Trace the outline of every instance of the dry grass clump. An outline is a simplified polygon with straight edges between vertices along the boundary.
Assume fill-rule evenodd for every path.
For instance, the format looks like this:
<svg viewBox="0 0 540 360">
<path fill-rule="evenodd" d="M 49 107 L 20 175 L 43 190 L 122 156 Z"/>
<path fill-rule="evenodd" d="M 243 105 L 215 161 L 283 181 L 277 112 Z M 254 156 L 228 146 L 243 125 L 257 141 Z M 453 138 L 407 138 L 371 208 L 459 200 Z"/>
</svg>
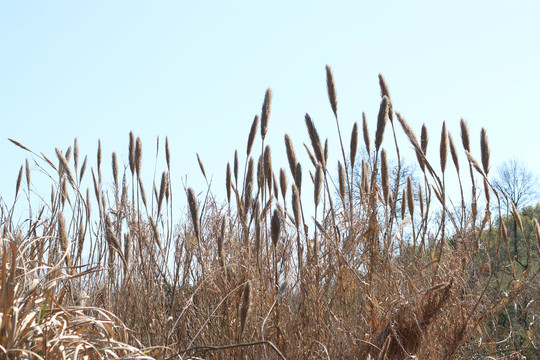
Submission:
<svg viewBox="0 0 540 360">
<path fill-rule="evenodd" d="M 331 68 L 326 66 L 327 89 L 340 140 L 341 155 L 335 175 L 328 163 L 329 144 L 322 142 L 312 117 L 306 113 L 305 120 L 311 147 L 304 145 L 312 162 L 304 167 L 298 160 L 291 136 L 284 137 L 289 170 L 276 170 L 268 140 L 272 92 L 267 89 L 260 115 L 255 115 L 248 137 L 242 175 L 238 151 L 225 170 L 226 201 L 219 202 L 211 189 L 183 189 L 188 205 L 183 218 L 174 222 L 170 153 L 166 139 L 165 149 L 167 168 L 146 194 L 142 175 L 142 140 L 129 133 L 129 164 L 122 175 L 115 152 L 112 157 L 113 191 L 107 191 L 101 175 L 101 149 L 99 145 L 96 168 L 91 170 L 93 195 L 82 187 L 87 158 L 80 168 L 77 141 L 67 152 L 57 149 L 58 167 L 44 155 L 33 154 L 35 160 L 57 175 L 49 201 L 20 225 L 14 224 L 11 210 L 2 205 L 2 314 L 0 348 L 6 358 L 133 358 L 186 359 L 192 356 L 203 358 L 374 359 L 450 359 L 474 353 L 499 357 L 505 355 L 490 345 L 511 342 L 512 330 L 498 325 L 496 320 L 537 276 L 538 266 L 521 273 L 515 271 L 511 257 L 501 264 L 498 250 L 507 247 L 507 233 L 498 230 L 499 213 L 490 212 L 489 199 L 498 204 L 499 194 L 488 181 L 489 153 L 486 131 L 481 132 L 481 167 L 471 154 L 468 128 L 462 120 L 461 136 L 470 171 L 471 201 L 467 206 L 460 177 L 461 196 L 457 212 L 450 209 L 446 188 L 448 146 L 459 177 L 458 151 L 443 122 L 438 158 L 440 168 L 430 161 L 427 128 L 423 125 L 419 141 L 402 114 L 395 113 L 387 83 L 380 75 L 381 101 L 373 138 L 369 132 L 368 119 L 363 113 L 362 131 L 366 156 L 358 159 L 358 124 L 353 124 L 348 157 L 341 136 L 335 80 Z M 400 158 L 396 134 L 400 126 L 410 141 L 422 168 L 422 183 L 402 178 L 401 162 L 393 173 L 388 164 L 393 152 Z M 479 208 L 478 180 L 483 182 L 488 204 L 482 212 Z M 261 153 L 253 153 L 260 118 Z M 304 212 L 304 201 L 314 201 L 314 214 Z M 30 208 L 31 177 L 27 164 L 27 194 Z M 395 143 L 385 149 L 384 134 L 392 132 L 385 143 Z M 22 167 L 16 188 L 18 195 L 22 180 Z M 492 257 L 490 244 L 496 244 L 497 255 Z M 502 266 L 508 271 L 503 274 L 492 270 Z M 201 171 L 206 179 L 203 163 L 197 155 Z M 354 171 L 355 163 L 361 168 L 361 176 Z M 25 146 L 12 140 L 16 145 L 29 152 Z M 311 179 L 313 187 L 304 184 Z"/>
</svg>

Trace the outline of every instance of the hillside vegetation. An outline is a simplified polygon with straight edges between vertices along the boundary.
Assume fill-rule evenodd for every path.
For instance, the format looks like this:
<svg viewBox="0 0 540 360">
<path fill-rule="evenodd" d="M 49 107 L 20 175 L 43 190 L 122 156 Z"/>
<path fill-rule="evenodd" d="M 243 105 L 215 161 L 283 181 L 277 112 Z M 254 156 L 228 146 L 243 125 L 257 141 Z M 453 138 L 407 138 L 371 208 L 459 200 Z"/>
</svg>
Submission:
<svg viewBox="0 0 540 360">
<path fill-rule="evenodd" d="M 271 148 L 265 142 L 270 120 L 272 92 L 267 90 L 260 115 L 255 116 L 245 147 L 234 154 L 223 178 L 227 198 L 219 199 L 211 189 L 173 188 L 169 173 L 174 160 L 165 141 L 166 167 L 156 185 L 147 188 L 141 177 L 143 143 L 132 132 L 126 140 L 130 165 L 124 171 L 118 165 L 116 152 L 112 154 L 112 180 L 102 178 L 103 159 L 99 147 L 96 167 L 89 169 L 76 143 L 66 151 L 57 148 L 54 160 L 11 139 L 51 176 L 52 193 L 43 195 L 40 208 L 28 199 L 29 217 L 20 223 L 14 223 L 13 206 L 3 203 L 0 208 L 1 259 L 0 322 L 0 358 L 7 359 L 229 359 L 411 359 L 517 359 L 524 355 L 538 360 L 540 329 L 538 324 L 540 227 L 532 209 L 522 222 L 518 209 L 501 209 L 502 194 L 489 182 L 490 152 L 486 131 L 482 128 L 479 161 L 472 154 L 468 126 L 462 119 L 460 136 L 452 137 L 444 122 L 428 142 L 428 128 L 422 127 L 419 138 L 399 111 L 395 111 L 387 84 L 380 75 L 381 101 L 377 121 L 353 125 L 349 138 L 340 125 L 336 91 L 331 68 L 326 68 L 328 94 L 341 144 L 329 149 L 308 113 L 305 121 L 311 144 L 305 147 L 311 162 L 299 164 L 293 136 L 283 136 L 289 164 L 273 164 Z M 389 151 L 400 159 L 400 148 L 413 146 L 421 171 L 418 183 L 402 176 L 400 161 L 395 169 L 389 168 Z M 18 204 L 33 191 L 31 170 L 28 160 L 19 173 L 16 186 Z M 526 240 L 527 268 L 517 264 L 509 246 L 512 235 Z M 447 172 L 457 172 L 462 196 L 451 200 L 447 194 Z M 173 198 L 187 197 L 186 219 L 173 218 Z M 517 221 L 518 233 L 509 234 L 507 221 Z M 404 132 L 410 143 L 398 144 L 396 132 Z M 328 152 L 338 152 L 338 164 L 328 163 Z M 427 160 L 428 147 L 440 159 L 436 164 Z M 256 137 L 262 138 L 260 152 L 252 146 Z M 91 189 L 83 188 L 83 179 L 91 179 Z M 205 167 L 199 159 L 200 169 L 206 179 Z M 381 147 L 385 136 L 390 149 Z"/>
</svg>

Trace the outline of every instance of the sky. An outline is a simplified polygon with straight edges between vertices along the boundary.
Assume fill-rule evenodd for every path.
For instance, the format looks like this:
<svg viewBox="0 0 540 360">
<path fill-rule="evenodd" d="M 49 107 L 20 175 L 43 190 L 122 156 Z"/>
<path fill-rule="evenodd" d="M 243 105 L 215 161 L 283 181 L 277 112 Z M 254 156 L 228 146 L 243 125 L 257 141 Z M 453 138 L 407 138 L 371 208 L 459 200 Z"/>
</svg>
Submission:
<svg viewBox="0 0 540 360">
<path fill-rule="evenodd" d="M 274 168 L 287 167 L 283 137 L 288 132 L 306 169 L 311 168 L 301 144 L 310 142 L 303 119 L 308 112 L 323 139 L 329 138 L 331 164 L 340 157 L 336 126 L 326 92 L 325 64 L 332 66 L 336 82 L 339 122 L 347 145 L 354 122 L 361 124 L 363 110 L 366 114 L 373 139 L 380 100 L 378 73 L 383 74 L 389 86 L 395 110 L 399 111 L 419 134 L 423 122 L 427 125 L 431 140 L 427 156 L 437 164 L 439 135 L 443 120 L 457 141 L 461 117 L 469 123 L 474 156 L 480 158 L 480 128 L 486 127 L 491 147 L 491 174 L 505 161 L 515 156 L 535 173 L 540 175 L 539 146 L 540 116 L 534 106 L 540 94 L 540 2 L 536 1 L 316 1 L 88 1 L 0 1 L 0 161 L 2 165 L 0 195 L 7 204 L 12 203 L 19 166 L 33 157 L 7 140 L 12 137 L 34 151 L 56 160 L 55 147 L 66 150 L 77 136 L 81 153 L 89 156 L 89 166 L 95 167 L 98 138 L 103 146 L 103 168 L 110 168 L 110 155 L 114 150 L 125 167 L 128 163 L 128 135 L 131 130 L 142 139 L 144 152 L 143 169 L 146 184 L 151 184 L 155 172 L 158 183 L 164 167 L 163 143 L 166 135 L 170 143 L 173 187 L 191 186 L 200 194 L 207 186 L 197 163 L 196 152 L 203 162 L 214 193 L 225 199 L 225 168 L 237 148 L 243 164 L 247 138 L 253 117 L 260 112 L 266 88 L 273 90 L 272 110 L 266 142 L 272 149 Z M 31 160 L 35 191 L 47 198 L 51 183 Z M 388 131 L 382 146 L 393 150 L 392 139 Z M 411 149 L 405 138 L 400 134 L 402 147 Z M 160 137 L 160 152 L 156 158 L 156 137 Z M 408 162 L 415 163 L 415 157 L 405 151 Z M 257 157 L 261 144 L 259 136 L 255 144 Z"/>
</svg>

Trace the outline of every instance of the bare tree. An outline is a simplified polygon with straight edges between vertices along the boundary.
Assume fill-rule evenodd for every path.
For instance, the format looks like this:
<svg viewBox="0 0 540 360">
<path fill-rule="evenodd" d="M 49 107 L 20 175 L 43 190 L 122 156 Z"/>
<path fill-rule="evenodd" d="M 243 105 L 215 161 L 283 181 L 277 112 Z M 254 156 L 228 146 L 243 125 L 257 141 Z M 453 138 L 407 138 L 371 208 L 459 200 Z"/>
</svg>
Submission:
<svg viewBox="0 0 540 360">
<path fill-rule="evenodd" d="M 525 206 L 538 199 L 539 195 L 538 188 L 538 180 L 535 174 L 522 163 L 515 158 L 514 157 L 502 164 L 498 169 L 498 176 L 495 180 L 495 184 L 506 194 L 507 198 L 503 196 L 502 199 L 503 203 L 509 211 L 513 213 L 509 201 L 513 202 L 516 208 L 520 210 Z M 513 238 L 514 256 L 517 262 L 525 268 L 528 268 L 528 259 L 524 265 L 519 258 L 518 245 L 517 222 L 515 218 L 512 224 L 513 234 Z"/>
<path fill-rule="evenodd" d="M 534 201 L 539 195 L 538 190 L 538 180 L 535 174 L 516 158 L 511 158 L 511 159 L 502 164 L 498 169 L 498 176 L 495 180 L 495 184 L 507 195 L 508 200 L 512 201 L 518 210 Z M 503 201 L 506 206 L 510 205 L 503 196 Z"/>
</svg>

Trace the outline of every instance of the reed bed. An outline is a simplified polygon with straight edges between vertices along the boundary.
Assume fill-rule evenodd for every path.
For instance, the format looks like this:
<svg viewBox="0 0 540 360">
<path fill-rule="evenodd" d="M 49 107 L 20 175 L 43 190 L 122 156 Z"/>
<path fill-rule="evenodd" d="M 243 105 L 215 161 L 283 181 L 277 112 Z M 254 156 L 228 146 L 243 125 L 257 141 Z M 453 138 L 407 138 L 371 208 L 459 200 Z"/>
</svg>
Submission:
<svg viewBox="0 0 540 360">
<path fill-rule="evenodd" d="M 29 217 L 20 224 L 13 223 L 13 207 L 2 203 L 0 230 L 2 246 L 0 357 L 8 359 L 96 359 L 121 358 L 128 359 L 251 358 L 268 359 L 410 359 L 505 358 L 519 355 L 522 348 L 538 349 L 539 325 L 531 324 L 526 342 L 517 348 L 511 326 L 498 321 L 526 289 L 537 286 L 538 263 L 526 271 L 516 271 L 508 250 L 508 234 L 501 219 L 500 193 L 489 181 L 490 154 L 486 131 L 482 128 L 480 162 L 472 155 L 467 123 L 461 120 L 461 141 L 467 163 L 459 163 L 458 146 L 443 122 L 440 137 L 433 135 L 431 151 L 438 152 L 439 165 L 428 159 L 428 127 L 422 126 L 420 139 L 393 105 L 386 80 L 380 75 L 381 103 L 374 125 L 363 114 L 362 127 L 353 123 L 350 139 L 343 136 L 339 114 L 336 87 L 331 68 L 326 66 L 328 96 L 340 141 L 339 148 L 331 149 L 316 130 L 316 123 L 307 113 L 304 119 L 311 144 L 304 146 L 312 163 L 299 164 L 293 137 L 284 135 L 288 164 L 273 164 L 271 147 L 265 143 L 271 117 L 272 91 L 267 89 L 260 114 L 256 115 L 250 128 L 245 154 L 237 152 L 227 165 L 224 182 L 226 198 L 219 200 L 210 187 L 203 189 L 186 188 L 172 192 L 170 144 L 165 142 L 166 169 L 152 187 L 145 187 L 141 172 L 143 141 L 130 132 L 127 145 L 129 164 L 122 172 L 114 152 L 111 157 L 112 181 L 106 183 L 101 174 L 104 163 L 99 143 L 96 166 L 87 171 L 87 158 L 81 161 L 77 141 L 66 151 L 56 149 L 56 159 L 50 159 L 11 139 L 48 173 L 53 184 L 50 198 L 36 211 L 28 199 Z M 412 178 L 401 179 L 400 147 L 413 146 L 421 171 L 419 184 L 413 184 Z M 21 169 L 16 184 L 16 193 L 31 192 L 31 172 L 28 162 Z M 461 198 L 448 199 L 446 180 L 448 171 L 457 171 Z M 184 219 L 173 219 L 173 195 L 188 199 Z M 394 172 L 389 169 L 389 151 L 397 153 L 398 165 Z M 328 163 L 328 153 L 338 151 L 340 159 L 335 166 Z M 410 143 L 398 144 L 396 134 L 402 130 Z M 257 135 L 262 139 L 260 154 L 252 146 Z M 522 311 L 537 317 L 536 304 Z M 204 164 L 197 154 L 201 172 L 206 180 Z M 82 188 L 90 176 L 91 187 Z M 470 187 L 470 200 L 463 196 Z M 448 151 L 454 168 L 447 163 Z"/>
</svg>

